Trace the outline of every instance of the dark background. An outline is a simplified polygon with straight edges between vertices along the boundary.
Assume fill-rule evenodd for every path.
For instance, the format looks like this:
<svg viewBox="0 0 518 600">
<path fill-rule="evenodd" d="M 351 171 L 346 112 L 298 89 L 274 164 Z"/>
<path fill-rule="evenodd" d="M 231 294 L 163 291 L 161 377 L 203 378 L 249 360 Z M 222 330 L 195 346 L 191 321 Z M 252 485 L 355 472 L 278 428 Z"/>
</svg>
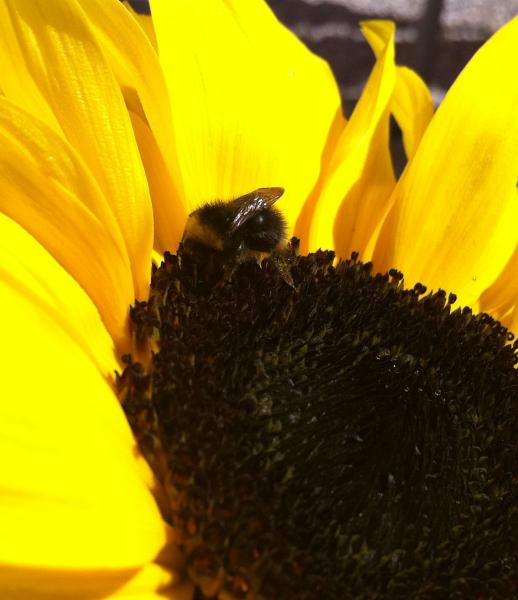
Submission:
<svg viewBox="0 0 518 600">
<path fill-rule="evenodd" d="M 413 68 L 423 76 L 431 88 L 435 103 L 439 103 L 445 92 L 477 49 L 502 25 L 518 13 L 518 0 L 267 0 L 279 19 L 299 36 L 311 49 L 329 62 L 339 83 L 347 115 L 357 99 L 373 64 L 372 53 L 359 32 L 358 22 L 365 19 L 386 18 L 394 20 L 397 25 L 396 50 L 398 63 Z"/>
</svg>

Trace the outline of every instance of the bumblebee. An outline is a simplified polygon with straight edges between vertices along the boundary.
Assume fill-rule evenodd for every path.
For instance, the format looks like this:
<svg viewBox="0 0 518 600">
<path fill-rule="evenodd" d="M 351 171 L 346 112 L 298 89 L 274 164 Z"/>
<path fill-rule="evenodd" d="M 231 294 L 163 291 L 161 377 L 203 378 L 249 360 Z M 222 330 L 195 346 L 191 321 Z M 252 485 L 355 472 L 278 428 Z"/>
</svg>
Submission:
<svg viewBox="0 0 518 600">
<path fill-rule="evenodd" d="M 182 262 L 192 274 L 195 285 L 200 283 L 210 286 L 230 275 L 239 263 L 250 259 L 259 261 L 262 257 L 282 249 L 286 235 L 286 222 L 282 214 L 273 204 L 283 195 L 285 189 L 278 187 L 271 188 L 260 188 L 228 202 L 216 201 L 205 204 L 190 214 L 186 224 L 182 240 Z"/>
</svg>

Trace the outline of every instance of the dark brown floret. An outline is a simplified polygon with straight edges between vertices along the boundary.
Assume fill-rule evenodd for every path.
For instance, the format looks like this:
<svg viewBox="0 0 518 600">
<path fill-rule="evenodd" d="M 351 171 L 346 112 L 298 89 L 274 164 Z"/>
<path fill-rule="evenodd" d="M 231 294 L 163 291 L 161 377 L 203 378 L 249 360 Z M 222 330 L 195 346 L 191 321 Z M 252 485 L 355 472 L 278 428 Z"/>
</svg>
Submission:
<svg viewBox="0 0 518 600">
<path fill-rule="evenodd" d="M 405 598 L 511 598 L 517 593 L 517 400 L 518 389 L 517 358 L 507 330 L 487 314 L 473 315 L 469 309 L 450 310 L 455 298 L 442 291 L 426 295 L 422 284 L 404 291 L 400 272 L 372 276 L 370 265 L 358 262 L 356 256 L 333 267 L 333 253 L 321 251 L 306 257 L 291 257 L 292 288 L 271 261 L 241 264 L 228 280 L 205 295 L 193 288 L 181 270 L 181 257 L 168 254 L 153 278 L 153 296 L 147 308 L 139 306 L 137 327 L 141 332 L 159 328 L 160 350 L 153 358 L 148 387 L 140 385 L 145 375 L 131 362 L 120 380 L 121 397 L 139 443 L 164 482 L 170 498 L 172 524 L 177 530 L 187 557 L 187 570 L 202 599 L 226 592 L 230 597 L 269 600 Z"/>
</svg>

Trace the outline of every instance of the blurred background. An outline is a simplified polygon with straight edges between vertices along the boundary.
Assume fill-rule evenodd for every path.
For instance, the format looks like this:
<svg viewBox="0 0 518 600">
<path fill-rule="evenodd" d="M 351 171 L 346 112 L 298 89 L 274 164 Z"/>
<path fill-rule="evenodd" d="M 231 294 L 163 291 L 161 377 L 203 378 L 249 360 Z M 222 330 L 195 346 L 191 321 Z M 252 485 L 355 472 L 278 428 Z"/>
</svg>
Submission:
<svg viewBox="0 0 518 600">
<path fill-rule="evenodd" d="M 382 18 L 394 20 L 397 24 L 396 53 L 398 63 L 415 69 L 426 81 L 431 89 L 436 105 L 440 102 L 445 92 L 477 49 L 502 25 L 518 13 L 518 0 L 266 0 L 279 19 L 314 51 L 330 63 L 340 87 L 346 115 L 349 116 L 374 63 L 373 56 L 358 27 L 358 22 L 365 19 Z M 149 0 L 129 0 L 138 12 L 149 12 Z"/>
<path fill-rule="evenodd" d="M 316 53 L 325 58 L 330 64 L 339 83 L 345 107 L 346 114 L 350 114 L 373 65 L 373 57 L 358 28 L 358 21 L 374 18 L 391 19 L 397 23 L 396 50 L 397 62 L 415 69 L 427 82 L 438 105 L 445 92 L 477 49 L 502 25 L 518 14 L 518 0 L 266 0 L 280 20 L 293 31 Z"/>
</svg>

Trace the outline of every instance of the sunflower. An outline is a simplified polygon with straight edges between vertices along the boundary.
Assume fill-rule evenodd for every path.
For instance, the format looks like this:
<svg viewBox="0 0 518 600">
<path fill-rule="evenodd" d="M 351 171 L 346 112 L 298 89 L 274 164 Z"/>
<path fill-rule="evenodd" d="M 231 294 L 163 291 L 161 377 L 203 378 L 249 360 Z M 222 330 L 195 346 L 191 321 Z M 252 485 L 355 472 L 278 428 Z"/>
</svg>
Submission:
<svg viewBox="0 0 518 600">
<path fill-rule="evenodd" d="M 377 59 L 351 119 L 343 118 L 337 88 L 328 66 L 282 27 L 261 0 L 152 1 L 153 25 L 142 23 L 117 0 L 0 0 L 0 235 L 4 375 L 0 512 L 0 589 L 2 598 L 191 598 L 194 591 L 207 597 L 348 597 L 344 590 L 388 590 L 392 593 L 443 594 L 453 580 L 457 594 L 509 594 L 515 568 L 509 523 L 514 509 L 510 489 L 515 451 L 515 357 L 507 328 L 518 331 L 516 160 L 518 147 L 517 18 L 498 31 L 471 60 L 434 116 L 429 92 L 415 73 L 395 64 L 393 23 L 367 22 L 361 28 Z M 291 256 L 298 292 L 285 285 L 270 263 L 242 265 L 231 282 L 202 299 L 182 284 L 181 257 L 166 254 L 150 285 L 152 257 L 177 248 L 188 213 L 212 198 L 229 199 L 259 187 L 283 185 L 287 192 L 279 203 L 291 233 L 300 238 L 303 257 Z M 399 181 L 394 178 L 387 139 L 391 114 L 402 129 L 408 164 Z M 418 503 L 402 503 L 399 482 L 416 476 L 423 479 Z M 431 453 L 398 427 L 404 421 L 425 440 L 431 429 L 438 431 Z M 140 329 L 162 347 L 153 359 L 133 342 Z M 379 536 L 371 540 L 344 526 L 342 510 Z M 375 453 L 357 453 L 372 430 L 381 442 Z M 293 403 L 301 395 L 316 406 L 307 419 Z M 341 481 L 347 468 L 358 474 L 341 487 L 325 488 L 326 480 Z M 474 318 L 469 310 L 449 311 L 454 303 L 487 313 Z M 209 471 L 199 474 L 200 461 L 216 457 Z M 303 487 L 289 488 L 306 465 Z M 374 495 L 351 485 L 365 478 Z M 236 412 L 230 391 L 243 389 Z M 401 471 L 410 450 L 418 463 Z M 348 380 L 347 402 L 335 403 Z M 347 260 L 333 267 L 333 256 L 320 246 Z M 224 327 L 233 319 L 240 326 L 230 334 Z M 394 440 L 401 440 L 402 455 L 392 452 Z M 448 498 L 458 500 L 462 508 L 451 510 Z M 282 483 L 283 496 L 269 502 Z M 317 439 L 314 426 L 327 423 Z M 416 571 L 427 576 L 416 585 Z"/>
</svg>

